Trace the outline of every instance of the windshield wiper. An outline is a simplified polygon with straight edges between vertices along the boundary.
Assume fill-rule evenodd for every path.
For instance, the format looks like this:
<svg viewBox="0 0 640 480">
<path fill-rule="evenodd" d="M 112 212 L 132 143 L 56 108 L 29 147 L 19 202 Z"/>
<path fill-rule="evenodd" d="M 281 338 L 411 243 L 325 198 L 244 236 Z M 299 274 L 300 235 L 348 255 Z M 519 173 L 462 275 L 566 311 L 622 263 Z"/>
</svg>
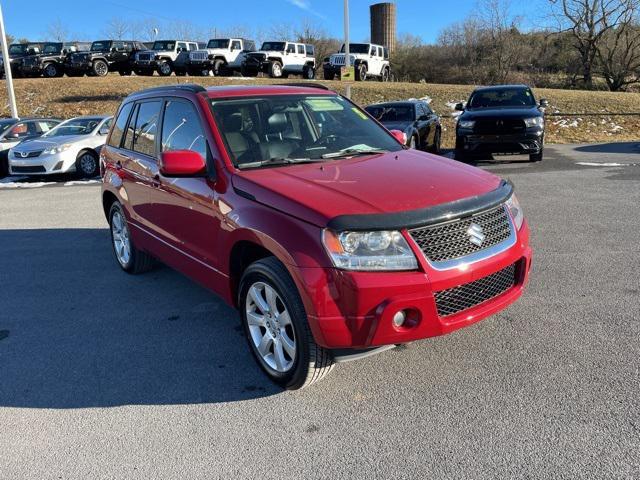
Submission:
<svg viewBox="0 0 640 480">
<path fill-rule="evenodd" d="M 383 149 L 365 149 L 349 148 L 335 152 L 322 155 L 323 159 L 339 158 L 346 157 L 350 157 L 358 155 L 367 155 L 379 153 L 384 153 L 387 151 Z"/>
<path fill-rule="evenodd" d="M 310 163 L 322 161 L 318 159 L 304 158 L 292 158 L 278 157 L 274 157 L 265 160 L 254 162 L 244 163 L 237 166 L 241 169 L 254 168 L 258 168 L 263 166 L 274 165 L 284 165 L 293 164 Z"/>
</svg>

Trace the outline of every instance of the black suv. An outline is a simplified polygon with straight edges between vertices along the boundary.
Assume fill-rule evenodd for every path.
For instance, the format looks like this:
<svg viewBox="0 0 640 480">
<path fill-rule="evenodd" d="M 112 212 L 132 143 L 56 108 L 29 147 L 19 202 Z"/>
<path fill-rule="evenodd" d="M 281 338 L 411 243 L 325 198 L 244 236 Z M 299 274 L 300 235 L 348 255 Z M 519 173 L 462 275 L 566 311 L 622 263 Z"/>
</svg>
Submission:
<svg viewBox="0 0 640 480">
<path fill-rule="evenodd" d="M 73 53 L 85 51 L 89 51 L 90 43 L 74 42 L 63 43 L 61 42 L 45 42 L 43 46 L 41 53 L 24 57 L 20 69 L 20 73 L 26 77 L 38 77 L 42 75 L 49 78 L 59 77 L 63 76 L 67 57 Z"/>
<path fill-rule="evenodd" d="M 459 103 L 455 109 L 463 112 L 457 119 L 455 159 L 466 160 L 481 154 L 529 154 L 531 161 L 541 161 L 543 157 L 544 137 L 544 117 L 543 108 L 549 104 L 544 98 L 537 103 L 531 89 L 525 85 L 505 85 L 479 88 L 473 91 L 466 105 Z"/>
<path fill-rule="evenodd" d="M 66 73 L 70 76 L 82 76 L 86 74 L 94 76 L 105 76 L 112 71 L 116 71 L 123 75 L 130 75 L 133 70 L 133 63 L 136 52 L 149 50 L 142 42 L 126 40 L 102 40 L 92 42 L 89 52 L 80 52 L 69 55 L 66 65 Z"/>
<path fill-rule="evenodd" d="M 12 75 L 19 78 L 21 75 L 20 67 L 24 58 L 31 55 L 35 55 L 40 53 L 42 47 L 42 43 L 15 43 L 9 45 L 9 55 Z M 0 56 L 0 78 L 3 78 L 5 73 L 3 60 Z"/>
</svg>

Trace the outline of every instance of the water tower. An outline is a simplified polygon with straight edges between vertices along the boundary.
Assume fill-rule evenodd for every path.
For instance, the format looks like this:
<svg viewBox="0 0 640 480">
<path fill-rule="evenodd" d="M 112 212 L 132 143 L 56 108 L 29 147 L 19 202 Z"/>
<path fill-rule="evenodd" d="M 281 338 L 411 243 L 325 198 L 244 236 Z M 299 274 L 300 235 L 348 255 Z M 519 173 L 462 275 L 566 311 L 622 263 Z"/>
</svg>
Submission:
<svg viewBox="0 0 640 480">
<path fill-rule="evenodd" d="M 396 45 L 396 23 L 397 11 L 395 3 L 378 3 L 370 6 L 371 42 L 388 47 L 390 52 L 394 52 Z"/>
</svg>

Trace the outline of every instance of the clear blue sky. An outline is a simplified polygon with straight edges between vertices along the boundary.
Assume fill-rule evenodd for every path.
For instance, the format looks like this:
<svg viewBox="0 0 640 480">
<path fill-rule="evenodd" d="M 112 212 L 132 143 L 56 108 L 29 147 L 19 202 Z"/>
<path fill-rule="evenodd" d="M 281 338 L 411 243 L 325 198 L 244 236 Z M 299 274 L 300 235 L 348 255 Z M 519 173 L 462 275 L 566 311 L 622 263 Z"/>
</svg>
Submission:
<svg viewBox="0 0 640 480">
<path fill-rule="evenodd" d="M 281 24 L 297 25 L 306 19 L 315 22 L 335 37 L 342 36 L 342 0 L 151 0 L 84 1 L 54 0 L 2 0 L 7 32 L 17 38 L 25 37 L 34 40 L 46 40 L 48 27 L 52 22 L 59 20 L 66 25 L 72 36 L 88 40 L 100 38 L 105 30 L 104 22 L 113 16 L 122 17 L 133 22 L 154 18 L 160 23 L 185 20 L 193 23 L 204 32 L 212 31 L 214 27 L 222 31 L 237 25 L 252 33 L 260 29 L 267 32 Z M 476 0 L 397 0 L 399 34 L 408 33 L 419 36 L 426 42 L 434 42 L 442 28 L 454 22 L 462 20 L 475 9 Z M 360 42 L 369 36 L 369 5 L 377 2 L 366 0 L 350 0 L 352 39 Z M 540 19 L 539 8 L 546 0 L 532 0 L 526 1 L 513 0 L 512 5 L 513 12 L 527 15 L 526 26 L 530 26 Z"/>
</svg>

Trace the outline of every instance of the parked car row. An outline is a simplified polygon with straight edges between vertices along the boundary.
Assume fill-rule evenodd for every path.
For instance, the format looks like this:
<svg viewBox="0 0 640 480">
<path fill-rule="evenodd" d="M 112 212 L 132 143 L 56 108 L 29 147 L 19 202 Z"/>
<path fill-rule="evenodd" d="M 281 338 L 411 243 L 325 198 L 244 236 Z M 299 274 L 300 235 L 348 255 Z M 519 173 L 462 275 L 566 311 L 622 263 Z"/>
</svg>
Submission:
<svg viewBox="0 0 640 480">
<path fill-rule="evenodd" d="M 0 121 L 0 177 L 11 175 L 43 175 L 73 173 L 84 178 L 96 177 L 99 170 L 99 152 L 105 142 L 113 117 L 104 115 L 93 115 L 73 118 L 65 121 L 48 118 L 4 119 Z"/>
<path fill-rule="evenodd" d="M 92 43 L 74 42 L 50 42 L 27 44 L 11 44 L 9 50 L 12 74 L 17 77 L 59 77 L 65 74 L 72 77 L 88 75 L 102 77 L 113 71 L 123 75 L 153 75 L 156 71 L 160 75 L 227 76 L 238 73 L 244 76 L 256 77 L 260 72 L 273 78 L 286 78 L 290 75 L 298 75 L 306 79 L 315 79 L 317 71 L 314 45 L 289 41 L 265 41 L 258 51 L 253 40 L 241 38 L 215 38 L 206 43 L 175 39 L 155 41 L 150 45 L 134 40 L 99 40 Z M 340 52 L 324 59 L 322 66 L 325 78 L 331 80 L 341 77 L 344 67 L 350 65 L 354 67 L 356 81 L 374 77 L 384 82 L 390 79 L 391 72 L 387 49 L 379 45 L 354 43 L 350 45 L 349 63 L 345 59 L 344 44 Z M 0 73 L 4 75 L 4 65 L 0 63 Z"/>
</svg>

